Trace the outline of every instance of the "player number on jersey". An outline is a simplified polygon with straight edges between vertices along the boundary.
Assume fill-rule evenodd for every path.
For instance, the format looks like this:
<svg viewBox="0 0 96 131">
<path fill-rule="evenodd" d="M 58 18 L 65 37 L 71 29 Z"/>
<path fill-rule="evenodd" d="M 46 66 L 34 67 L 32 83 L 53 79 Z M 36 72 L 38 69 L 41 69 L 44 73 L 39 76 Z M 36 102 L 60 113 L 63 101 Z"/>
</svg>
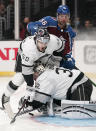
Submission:
<svg viewBox="0 0 96 131">
<path fill-rule="evenodd" d="M 69 70 L 61 68 L 56 68 L 56 70 L 55 70 L 57 74 L 61 73 L 58 71 L 62 70 L 63 72 L 64 73 L 69 72 L 69 77 L 72 77 L 73 75 L 73 73 Z"/>
<path fill-rule="evenodd" d="M 28 62 L 29 61 L 29 57 L 26 57 L 23 53 L 22 55 L 22 59 L 23 59 Z"/>
<path fill-rule="evenodd" d="M 38 20 L 43 24 L 41 25 L 46 25 L 47 23 L 47 21 L 43 19 L 40 19 L 42 20 Z"/>
</svg>

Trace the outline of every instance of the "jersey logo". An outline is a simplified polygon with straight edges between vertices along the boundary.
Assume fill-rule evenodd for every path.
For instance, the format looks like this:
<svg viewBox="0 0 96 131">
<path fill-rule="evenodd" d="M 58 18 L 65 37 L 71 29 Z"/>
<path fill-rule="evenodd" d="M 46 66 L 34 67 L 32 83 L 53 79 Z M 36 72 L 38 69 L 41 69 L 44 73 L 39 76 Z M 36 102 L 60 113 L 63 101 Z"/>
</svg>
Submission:
<svg viewBox="0 0 96 131">
<path fill-rule="evenodd" d="M 64 45 L 66 41 L 66 39 L 65 39 L 61 36 L 59 37 L 60 39 L 63 43 Z"/>
</svg>

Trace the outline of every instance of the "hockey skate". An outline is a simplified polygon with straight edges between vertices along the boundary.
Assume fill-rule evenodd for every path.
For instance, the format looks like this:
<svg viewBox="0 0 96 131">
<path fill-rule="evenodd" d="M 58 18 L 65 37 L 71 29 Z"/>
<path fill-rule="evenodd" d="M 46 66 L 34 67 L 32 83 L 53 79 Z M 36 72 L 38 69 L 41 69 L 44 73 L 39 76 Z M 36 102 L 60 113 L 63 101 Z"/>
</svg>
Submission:
<svg viewBox="0 0 96 131">
<path fill-rule="evenodd" d="M 5 109 L 4 105 L 6 105 L 4 104 L 10 101 L 10 97 L 5 96 L 5 94 L 3 94 L 2 97 L 2 108 Z"/>
<path fill-rule="evenodd" d="M 5 112 L 5 114 L 6 112 L 9 117 L 11 120 L 14 116 L 14 114 L 11 107 L 10 102 L 10 97 L 7 97 L 4 93 L 2 96 L 2 108 L 3 108 Z"/>
</svg>

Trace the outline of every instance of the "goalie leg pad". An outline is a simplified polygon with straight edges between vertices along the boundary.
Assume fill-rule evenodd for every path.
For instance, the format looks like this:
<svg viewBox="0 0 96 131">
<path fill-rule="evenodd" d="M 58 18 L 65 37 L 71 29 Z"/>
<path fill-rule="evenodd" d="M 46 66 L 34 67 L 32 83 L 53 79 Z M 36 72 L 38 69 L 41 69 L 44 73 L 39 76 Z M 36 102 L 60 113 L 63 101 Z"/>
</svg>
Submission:
<svg viewBox="0 0 96 131">
<path fill-rule="evenodd" d="M 14 114 L 11 107 L 9 102 L 5 103 L 4 106 L 5 110 L 4 110 L 6 114 L 7 112 L 8 117 L 11 119 L 15 118 L 14 117 Z"/>
<path fill-rule="evenodd" d="M 70 100 L 79 100 L 82 101 L 80 100 L 84 101 L 82 100 L 90 101 L 93 88 L 91 83 L 88 79 L 86 82 L 78 86 L 76 90 L 71 94 Z"/>
</svg>

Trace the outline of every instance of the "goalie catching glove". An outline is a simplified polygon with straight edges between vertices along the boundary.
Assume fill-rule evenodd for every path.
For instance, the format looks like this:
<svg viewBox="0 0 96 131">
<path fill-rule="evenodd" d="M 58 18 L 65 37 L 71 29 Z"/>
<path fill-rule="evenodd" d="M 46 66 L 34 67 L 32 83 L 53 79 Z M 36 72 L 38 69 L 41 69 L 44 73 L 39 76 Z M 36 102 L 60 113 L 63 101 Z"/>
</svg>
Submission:
<svg viewBox="0 0 96 131">
<path fill-rule="evenodd" d="M 30 86 L 27 86 L 25 94 L 24 99 L 26 99 L 30 102 L 32 102 L 34 98 L 35 94 L 35 88 Z"/>
<path fill-rule="evenodd" d="M 28 86 L 27 85 L 25 96 L 20 99 L 19 104 L 19 108 L 18 106 L 19 110 L 22 106 L 25 100 L 27 100 L 25 105 L 24 108 L 25 109 L 29 109 L 27 110 L 33 109 L 34 110 L 39 108 L 43 106 L 44 105 L 46 105 L 46 102 L 45 104 L 35 99 L 37 98 L 35 97 L 36 89 L 34 87 Z"/>
<path fill-rule="evenodd" d="M 29 109 L 34 98 L 35 94 L 35 88 L 30 86 L 27 86 L 25 94 L 25 96 L 20 99 L 19 103 L 19 107 L 17 108 L 21 108 L 25 100 L 27 100 L 26 104 L 25 104 L 24 108 L 28 108 Z"/>
</svg>

